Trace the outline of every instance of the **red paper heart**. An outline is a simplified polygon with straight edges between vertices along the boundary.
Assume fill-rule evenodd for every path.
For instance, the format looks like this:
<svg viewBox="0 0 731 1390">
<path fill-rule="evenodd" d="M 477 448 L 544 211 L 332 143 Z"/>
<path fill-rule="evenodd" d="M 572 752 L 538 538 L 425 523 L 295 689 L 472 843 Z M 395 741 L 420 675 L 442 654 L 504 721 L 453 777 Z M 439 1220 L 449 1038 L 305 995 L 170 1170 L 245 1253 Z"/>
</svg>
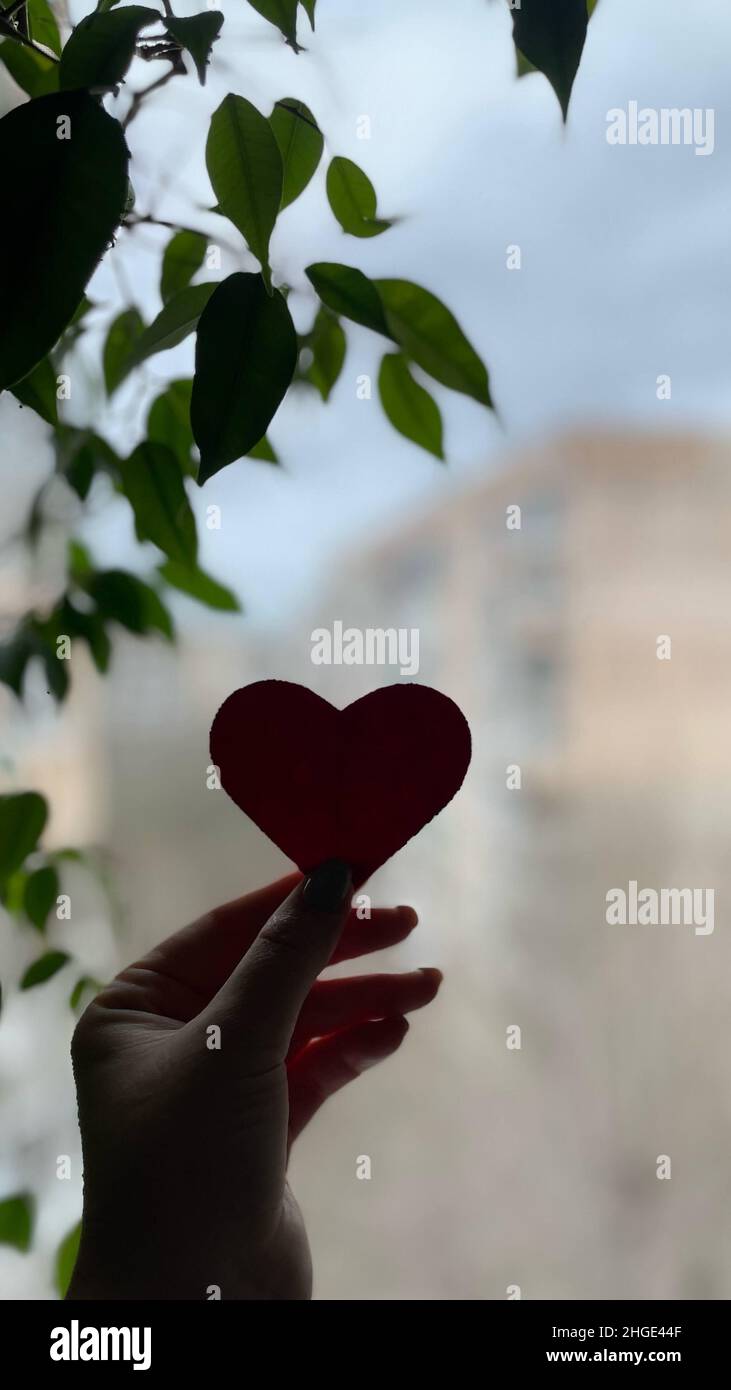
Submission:
<svg viewBox="0 0 731 1390">
<path fill-rule="evenodd" d="M 211 729 L 210 750 L 226 793 L 305 874 L 329 858 L 337 857 L 351 865 L 354 885 L 360 885 L 449 802 L 461 785 L 470 762 L 471 742 L 468 724 L 454 702 L 433 689 L 416 684 L 398 684 L 376 690 L 340 711 L 304 686 L 268 679 L 236 690 L 218 710 Z"/>
</svg>

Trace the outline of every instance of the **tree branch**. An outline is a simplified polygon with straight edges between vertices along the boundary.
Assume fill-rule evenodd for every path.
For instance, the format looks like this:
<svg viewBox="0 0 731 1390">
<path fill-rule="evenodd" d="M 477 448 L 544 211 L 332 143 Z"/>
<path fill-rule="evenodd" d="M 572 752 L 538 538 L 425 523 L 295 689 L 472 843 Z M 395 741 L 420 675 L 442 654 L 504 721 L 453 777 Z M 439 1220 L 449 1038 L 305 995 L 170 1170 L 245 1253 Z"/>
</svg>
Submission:
<svg viewBox="0 0 731 1390">
<path fill-rule="evenodd" d="M 184 226 L 179 223 L 158 218 L 150 214 L 139 215 L 133 213 L 130 219 L 124 219 L 123 225 L 126 229 L 131 230 L 140 225 L 152 225 L 175 231 L 183 231 L 206 237 L 207 233 L 196 229 Z"/>
<path fill-rule="evenodd" d="M 164 74 L 146 87 L 135 93 L 126 116 L 122 122 L 122 130 L 125 131 L 138 114 L 146 98 L 153 92 L 162 88 L 178 73 L 186 70 L 173 58 L 173 64 L 168 72 Z"/>
</svg>

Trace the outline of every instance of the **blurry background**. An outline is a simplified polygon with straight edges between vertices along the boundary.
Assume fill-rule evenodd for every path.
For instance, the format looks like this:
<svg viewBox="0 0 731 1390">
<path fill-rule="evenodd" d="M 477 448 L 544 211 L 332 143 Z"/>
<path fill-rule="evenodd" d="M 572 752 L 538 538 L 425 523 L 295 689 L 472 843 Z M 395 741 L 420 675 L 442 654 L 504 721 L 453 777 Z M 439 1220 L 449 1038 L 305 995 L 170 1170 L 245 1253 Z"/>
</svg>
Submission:
<svg viewBox="0 0 731 1390">
<path fill-rule="evenodd" d="M 51 924 L 48 934 L 102 980 L 177 925 L 287 868 L 281 856 L 206 779 L 208 726 L 218 705 L 237 685 L 272 675 L 305 683 L 340 705 L 398 677 L 397 669 L 312 666 L 310 632 L 325 625 L 419 628 L 422 681 L 459 701 L 474 731 L 473 767 L 456 801 L 371 882 L 373 902 L 414 902 L 422 918 L 413 940 L 384 957 L 385 967 L 438 964 L 447 977 L 438 1001 L 413 1027 L 401 1053 L 331 1102 L 299 1145 L 292 1180 L 309 1222 L 319 1298 L 501 1299 L 516 1284 L 525 1298 L 731 1297 L 728 861 L 731 641 L 725 609 L 729 575 L 728 287 L 731 282 L 728 52 L 731 14 L 723 0 L 690 10 L 681 0 L 599 0 L 564 131 L 549 83 L 538 74 L 516 82 L 508 5 L 469 0 L 447 7 L 435 0 L 319 0 L 317 31 L 297 58 L 252 11 L 229 0 L 206 86 L 172 82 L 129 128 L 137 210 L 220 234 L 202 159 L 207 115 L 231 89 L 265 109 L 285 94 L 306 100 L 326 133 L 327 153 L 353 157 L 374 180 L 382 213 L 403 218 L 386 236 L 362 243 L 343 236 L 324 200 L 324 168 L 277 225 L 271 257 L 301 331 L 315 309 L 301 268 L 313 260 L 337 260 L 423 283 L 451 308 L 488 366 L 501 424 L 471 401 L 434 386 L 446 425 L 447 469 L 392 432 L 374 399 L 357 399 L 356 377 L 377 374 L 379 346 L 366 330 L 349 329 L 349 355 L 328 407 L 311 392 L 289 396 L 270 432 L 284 467 L 242 460 L 195 493 L 203 567 L 242 596 L 244 615 L 219 617 L 179 598 L 177 649 L 117 636 L 112 675 L 103 682 L 75 655 L 73 692 L 59 715 L 35 670 L 22 708 L 0 687 L 0 789 L 39 788 L 54 808 L 46 844 L 102 845 L 112 862 L 117 909 L 71 865 L 72 921 Z M 71 970 L 24 994 L 16 986 L 39 938 L 1 922 L 0 1193 L 30 1186 L 38 1195 L 37 1237 L 28 1255 L 0 1247 L 0 1295 L 51 1298 L 53 1251 L 80 1212 L 81 1174 L 69 1053 Z M 69 527 L 106 563 L 149 572 L 154 549 L 135 545 L 129 511 L 99 481 L 83 518 L 59 495 L 58 520 L 33 560 L 12 539 L 53 459 L 43 423 L 6 394 L 0 400 L 2 622 L 56 594 Z M 122 235 L 90 286 L 97 309 L 76 353 L 68 420 L 90 421 L 126 453 L 140 436 L 148 404 L 166 380 L 191 372 L 193 340 L 150 362 L 106 405 L 99 358 L 108 319 L 132 297 L 148 318 L 155 312 L 163 231 L 148 226 Z M 687 148 L 608 147 L 605 113 L 633 99 L 642 105 L 715 108 L 716 152 L 706 159 Z M 608 927 L 604 895 L 632 879 L 644 886 L 716 888 L 715 933 L 702 937 L 688 927 Z M 232 238 L 221 273 L 253 263 Z M 0 110 L 22 96 L 0 73 Z M 156 67 L 137 64 L 127 85 L 145 86 Z M 57 1155 L 72 1155 L 72 1181 L 56 1179 Z M 657 661 L 656 639 L 672 636 L 672 661 Z M 521 246 L 522 270 L 507 270 L 507 246 Z M 356 1179 L 357 1156 L 371 1157 L 372 1180 Z M 656 1179 L 659 1154 L 671 1156 L 672 1180 Z M 204 527 L 209 504 L 221 507 L 221 530 Z M 506 1028 L 521 1027 L 522 1049 L 506 1049 Z M 510 505 L 521 506 L 522 529 L 505 528 Z M 658 400 L 657 377 L 671 376 L 672 399 Z M 506 788 L 508 766 L 521 767 L 521 790 Z M 370 116 L 371 140 L 357 138 L 360 116 Z"/>
</svg>

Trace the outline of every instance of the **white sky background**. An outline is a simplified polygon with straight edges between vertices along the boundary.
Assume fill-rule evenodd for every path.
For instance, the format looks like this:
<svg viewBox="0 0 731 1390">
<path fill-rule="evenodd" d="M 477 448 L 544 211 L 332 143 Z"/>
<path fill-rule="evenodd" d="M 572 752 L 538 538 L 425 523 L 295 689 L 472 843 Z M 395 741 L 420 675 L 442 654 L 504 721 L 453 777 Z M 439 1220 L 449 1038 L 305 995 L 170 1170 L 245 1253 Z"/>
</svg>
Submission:
<svg viewBox="0 0 731 1390">
<path fill-rule="evenodd" d="M 281 216 L 271 246 L 275 279 L 293 286 L 290 305 L 299 329 L 310 326 L 315 304 L 303 268 L 313 260 L 339 260 L 372 274 L 414 279 L 442 297 L 486 362 L 505 431 L 477 404 L 428 382 L 444 413 L 448 470 L 396 434 L 383 417 L 375 385 L 383 340 L 348 325 L 349 348 L 343 373 L 327 406 L 311 391 L 286 400 L 269 432 L 286 469 L 243 460 L 229 467 L 192 496 L 200 518 L 211 501 L 224 509 L 221 532 L 201 531 L 201 565 L 240 592 L 250 623 L 288 621 L 346 547 L 362 547 L 453 488 L 498 466 L 523 442 L 574 425 L 591 423 L 725 430 L 730 420 L 731 156 L 729 152 L 731 9 L 727 0 L 599 0 L 564 132 L 556 98 L 543 76 L 516 81 L 508 6 L 496 0 L 318 0 L 315 36 L 301 12 L 299 34 L 308 51 L 296 56 L 243 0 L 224 0 L 225 21 L 204 90 L 192 78 L 173 80 L 128 129 L 137 209 L 225 237 L 223 272 L 255 266 L 230 223 L 197 210 L 214 202 L 203 163 L 207 116 L 232 89 L 268 113 L 275 99 L 294 95 L 310 105 L 326 136 L 326 157 L 304 196 Z M 716 150 L 709 159 L 689 148 L 611 148 L 606 141 L 606 112 L 631 100 L 641 105 L 716 108 Z M 157 312 L 160 253 L 170 234 L 146 227 L 122 236 L 91 284 L 91 297 L 108 308 L 95 319 L 103 326 L 125 283 L 148 321 Z M 330 155 L 355 158 L 376 185 L 381 215 L 401 215 L 400 224 L 380 237 L 363 241 L 343 234 L 328 207 L 323 180 Z M 141 396 L 139 375 L 119 391 L 113 411 L 95 411 L 91 421 L 126 451 L 136 444 L 149 401 L 170 378 L 192 372 L 193 338 L 148 362 Z M 134 544 L 128 505 L 114 500 L 95 510 L 85 530 L 98 560 L 148 570 L 157 552 Z M 0 426 L 10 439 L 5 467 L 35 479 L 49 468 L 43 425 L 5 396 L 0 407 Z M 80 358 L 98 403 L 100 332 L 87 333 Z M 137 62 L 128 88 L 144 86 L 164 68 Z M 665 371 L 673 377 L 673 402 L 657 402 L 656 377 Z M 522 246 L 523 270 L 506 271 L 506 246 Z M 356 399 L 356 376 L 372 374 L 373 400 Z M 211 614 L 181 599 L 186 616 L 210 623 Z M 357 139 L 357 119 L 370 115 L 372 139 Z M 196 14 L 200 0 L 176 0 L 176 13 Z M 71 8 L 75 19 L 90 9 L 84 2 Z M 124 114 L 126 94 L 108 109 Z"/>
</svg>

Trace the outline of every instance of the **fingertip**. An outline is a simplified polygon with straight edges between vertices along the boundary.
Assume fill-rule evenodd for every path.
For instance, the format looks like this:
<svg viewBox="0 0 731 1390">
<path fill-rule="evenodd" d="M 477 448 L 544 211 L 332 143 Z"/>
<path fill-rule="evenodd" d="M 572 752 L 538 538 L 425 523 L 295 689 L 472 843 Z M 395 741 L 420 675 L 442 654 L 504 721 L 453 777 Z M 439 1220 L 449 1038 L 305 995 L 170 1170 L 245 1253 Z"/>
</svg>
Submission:
<svg viewBox="0 0 731 1390">
<path fill-rule="evenodd" d="M 440 988 L 444 978 L 442 971 L 434 967 L 420 967 L 419 973 L 424 976 L 431 987 L 432 991 L 432 997 L 436 996 Z"/>
<path fill-rule="evenodd" d="M 411 930 L 419 923 L 419 917 L 417 912 L 412 906 L 406 905 L 400 905 L 395 909 L 398 914 L 405 927 Z"/>
<path fill-rule="evenodd" d="M 330 915 L 343 912 L 350 903 L 353 886 L 350 866 L 343 860 L 333 858 L 317 866 L 302 883 L 301 892 L 302 901 L 308 910 Z"/>
</svg>

